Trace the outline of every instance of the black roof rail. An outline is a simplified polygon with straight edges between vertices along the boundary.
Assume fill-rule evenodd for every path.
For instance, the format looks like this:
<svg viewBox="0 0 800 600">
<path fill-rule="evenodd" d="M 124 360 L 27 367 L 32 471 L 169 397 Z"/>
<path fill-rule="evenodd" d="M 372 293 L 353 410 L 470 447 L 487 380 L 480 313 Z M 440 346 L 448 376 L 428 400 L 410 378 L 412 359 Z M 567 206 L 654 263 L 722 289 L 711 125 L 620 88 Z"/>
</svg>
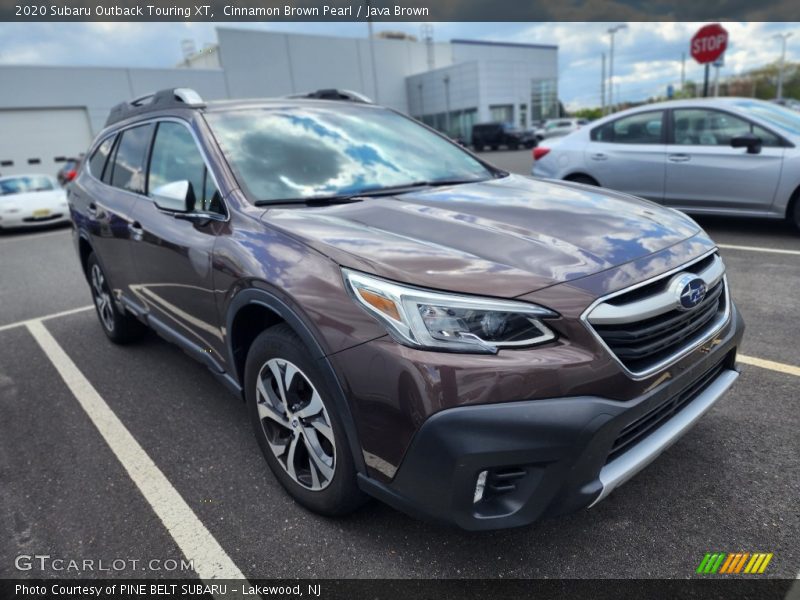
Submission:
<svg viewBox="0 0 800 600">
<path fill-rule="evenodd" d="M 205 103 L 200 95 L 191 88 L 170 88 L 141 96 L 129 101 L 119 103 L 112 108 L 106 122 L 106 127 L 129 117 L 161 109 L 174 107 L 183 108 L 189 107 L 194 108 L 204 107 Z"/>
<path fill-rule="evenodd" d="M 317 99 L 347 101 L 359 103 L 372 104 L 373 102 L 370 98 L 360 93 L 349 90 L 331 88 L 329 89 L 320 89 L 315 91 L 303 93 L 288 95 L 287 98 L 302 98 Z"/>
</svg>

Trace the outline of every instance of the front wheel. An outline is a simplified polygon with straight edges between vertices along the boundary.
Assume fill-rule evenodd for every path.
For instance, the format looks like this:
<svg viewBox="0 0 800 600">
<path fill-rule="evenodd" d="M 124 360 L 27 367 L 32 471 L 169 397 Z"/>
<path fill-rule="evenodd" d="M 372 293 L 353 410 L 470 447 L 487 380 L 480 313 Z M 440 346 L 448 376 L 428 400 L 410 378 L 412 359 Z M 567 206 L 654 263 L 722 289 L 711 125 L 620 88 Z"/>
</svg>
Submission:
<svg viewBox="0 0 800 600">
<path fill-rule="evenodd" d="M 355 469 L 345 433 L 320 369 L 303 343 L 287 325 L 278 325 L 261 333 L 254 341 L 248 354 L 245 370 L 246 397 L 249 411 L 259 445 L 272 472 L 290 495 L 301 504 L 315 512 L 330 516 L 348 514 L 364 503 L 365 497 L 357 486 Z"/>
</svg>

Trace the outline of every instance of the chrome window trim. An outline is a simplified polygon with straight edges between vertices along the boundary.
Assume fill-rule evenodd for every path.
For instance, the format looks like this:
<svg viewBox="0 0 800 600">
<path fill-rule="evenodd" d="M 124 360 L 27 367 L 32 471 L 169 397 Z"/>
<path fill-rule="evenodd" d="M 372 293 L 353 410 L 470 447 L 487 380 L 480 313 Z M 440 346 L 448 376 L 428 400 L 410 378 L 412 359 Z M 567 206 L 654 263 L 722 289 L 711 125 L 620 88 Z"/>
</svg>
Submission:
<svg viewBox="0 0 800 600">
<path fill-rule="evenodd" d="M 714 320 L 709 330 L 706 334 L 653 365 L 647 369 L 640 371 L 632 371 L 622 362 L 594 329 L 588 318 L 590 313 L 600 304 L 610 299 L 637 289 L 661 279 L 667 278 L 688 268 L 718 251 L 717 247 L 692 260 L 673 269 L 623 289 L 605 295 L 595 300 L 580 316 L 580 321 L 598 343 L 631 379 L 638 381 L 645 379 L 662 370 L 674 364 L 710 340 L 730 321 L 731 313 L 731 300 L 726 275 L 722 275 L 725 303 L 724 312 Z"/>
<path fill-rule="evenodd" d="M 212 220 L 227 223 L 230 219 L 230 211 L 221 190 L 217 177 L 210 167 L 208 156 L 190 122 L 182 118 L 170 116 L 156 116 L 112 128 L 105 133 L 90 149 L 86 156 L 92 156 L 101 143 L 113 135 L 118 135 L 128 129 L 152 123 L 156 126 L 161 122 L 174 122 L 185 126 L 192 136 L 204 162 L 205 166 L 221 196 L 221 201 L 226 213 Z M 129 190 L 122 189 L 103 182 L 96 177 L 88 166 L 88 161 L 86 161 L 86 173 L 95 181 L 103 185 L 153 202 L 150 196 Z M 148 150 L 148 163 L 145 168 L 149 171 L 149 161 L 155 136 L 150 142 Z M 153 134 L 157 134 L 157 128 Z M 163 211 L 166 214 L 172 214 Z"/>
</svg>

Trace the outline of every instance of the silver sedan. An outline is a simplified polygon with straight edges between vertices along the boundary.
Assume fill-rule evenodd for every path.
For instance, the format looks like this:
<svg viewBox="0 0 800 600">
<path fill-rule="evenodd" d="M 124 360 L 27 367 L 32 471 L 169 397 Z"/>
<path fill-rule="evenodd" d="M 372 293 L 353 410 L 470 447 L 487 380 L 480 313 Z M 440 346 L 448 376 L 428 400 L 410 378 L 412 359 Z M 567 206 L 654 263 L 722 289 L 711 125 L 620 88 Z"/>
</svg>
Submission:
<svg viewBox="0 0 800 600">
<path fill-rule="evenodd" d="M 546 141 L 534 150 L 533 176 L 567 180 L 614 189 L 652 200 L 689 213 L 731 215 L 773 218 L 787 218 L 800 226 L 800 114 L 772 103 L 746 98 L 717 98 L 672 101 L 646 105 L 610 115 L 565 137 L 548 149 Z"/>
</svg>

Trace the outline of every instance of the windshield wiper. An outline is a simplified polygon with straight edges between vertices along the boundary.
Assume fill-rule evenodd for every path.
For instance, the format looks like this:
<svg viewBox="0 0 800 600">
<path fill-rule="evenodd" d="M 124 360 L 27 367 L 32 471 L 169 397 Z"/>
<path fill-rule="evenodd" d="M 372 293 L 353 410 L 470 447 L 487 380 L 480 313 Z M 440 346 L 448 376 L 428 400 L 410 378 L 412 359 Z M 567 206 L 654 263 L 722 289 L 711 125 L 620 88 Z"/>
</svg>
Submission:
<svg viewBox="0 0 800 600">
<path fill-rule="evenodd" d="M 443 178 L 431 180 L 421 180 L 399 185 L 371 188 L 350 193 L 326 196 L 318 196 L 278 199 L 259 200 L 254 203 L 258 206 L 281 204 L 297 204 L 322 205 L 353 202 L 358 202 L 361 198 L 408 193 L 423 187 L 432 187 L 482 182 L 488 180 L 484 178 L 473 179 L 453 178 Z"/>
</svg>

